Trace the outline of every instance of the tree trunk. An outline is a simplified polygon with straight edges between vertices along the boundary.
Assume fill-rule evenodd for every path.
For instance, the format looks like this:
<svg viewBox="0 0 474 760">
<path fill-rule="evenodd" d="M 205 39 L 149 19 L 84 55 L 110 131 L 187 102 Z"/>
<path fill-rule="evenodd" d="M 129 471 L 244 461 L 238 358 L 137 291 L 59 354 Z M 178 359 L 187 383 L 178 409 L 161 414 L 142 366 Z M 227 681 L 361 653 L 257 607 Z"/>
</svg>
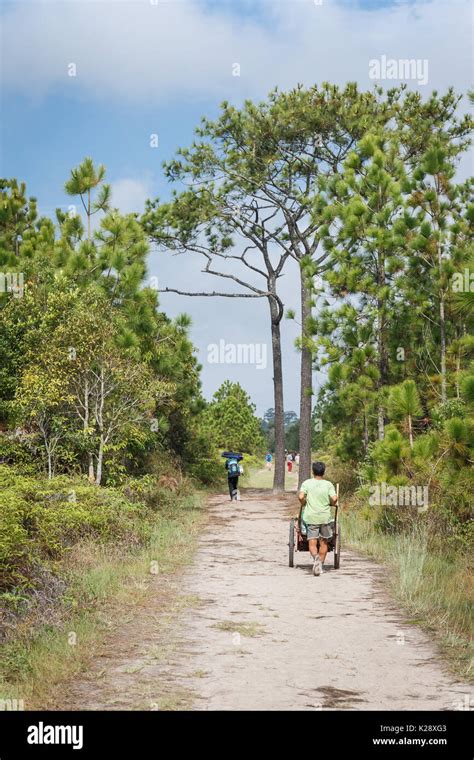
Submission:
<svg viewBox="0 0 474 760">
<path fill-rule="evenodd" d="M 300 459 L 298 485 L 311 476 L 311 436 L 312 388 L 312 352 L 305 346 L 307 335 L 307 325 L 311 312 L 311 298 L 310 293 L 303 279 L 301 283 L 301 303 L 302 333 L 301 366 L 300 411 L 299 448 Z"/>
<path fill-rule="evenodd" d="M 364 413 L 363 420 L 363 434 L 364 450 L 364 454 L 367 454 L 369 445 L 369 437 L 368 424 L 367 415 L 368 414 Z"/>
<path fill-rule="evenodd" d="M 438 253 L 438 274 L 440 283 L 439 294 L 439 309 L 440 331 L 440 350 L 441 372 L 441 399 L 442 403 L 446 403 L 447 397 L 446 368 L 446 330 L 445 307 L 445 294 L 442 281 L 443 277 L 443 266 L 442 247 L 438 242 L 437 255 Z"/>
<path fill-rule="evenodd" d="M 104 442 L 103 437 L 101 434 L 97 460 L 96 477 L 96 485 L 101 485 L 102 473 L 103 460 L 104 446 Z"/>
<path fill-rule="evenodd" d="M 378 440 L 383 440 L 384 438 L 385 420 L 384 408 L 381 406 L 379 406 L 378 411 Z"/>
<path fill-rule="evenodd" d="M 269 298 L 271 318 L 272 351 L 273 369 L 274 406 L 275 412 L 274 424 L 275 436 L 275 463 L 273 483 L 273 492 L 280 492 L 284 490 L 285 480 L 285 442 L 284 419 L 283 384 L 281 343 L 280 325 L 281 319 L 281 312 L 274 298 Z"/>
<path fill-rule="evenodd" d="M 386 343 L 386 317 L 384 311 L 384 300 L 378 296 L 377 301 L 377 335 L 378 357 L 379 381 L 378 385 L 380 390 L 388 384 L 388 355 Z M 386 284 L 384 254 L 379 252 L 377 276 L 378 289 L 384 288 Z M 384 406 L 380 403 L 378 409 L 378 440 L 384 440 L 385 416 Z"/>
<path fill-rule="evenodd" d="M 413 434 L 412 419 L 411 415 L 408 415 L 408 421 L 409 441 L 410 447 L 412 450 L 413 446 Z"/>
<path fill-rule="evenodd" d="M 47 456 L 48 474 L 48 479 L 51 480 L 52 478 L 52 447 L 51 442 L 48 435 L 46 431 L 46 424 L 42 424 L 41 421 L 39 427 L 43 438 L 45 450 Z"/>
<path fill-rule="evenodd" d="M 87 377 L 85 381 L 84 396 L 84 430 L 86 434 L 89 426 L 89 383 Z M 89 481 L 94 482 L 95 478 L 94 469 L 93 456 L 93 452 L 88 452 L 88 475 Z"/>
<path fill-rule="evenodd" d="M 442 403 L 445 403 L 447 399 L 446 366 L 446 332 L 445 309 L 445 299 L 444 292 L 441 290 L 440 297 L 439 313 L 440 319 L 440 339 L 441 361 L 441 399 Z"/>
<path fill-rule="evenodd" d="M 102 366 L 100 371 L 99 394 L 99 402 L 96 408 L 96 419 L 100 434 L 99 448 L 97 456 L 96 479 L 96 485 L 101 485 L 104 450 L 104 445 L 108 437 L 104 433 L 104 422 L 103 415 L 105 399 L 105 376 L 104 367 Z"/>
<path fill-rule="evenodd" d="M 461 350 L 459 340 L 461 336 L 458 331 L 458 349 L 456 357 L 456 373 L 455 380 L 456 394 L 456 398 L 459 400 L 461 396 L 460 391 L 460 384 L 461 362 Z"/>
</svg>

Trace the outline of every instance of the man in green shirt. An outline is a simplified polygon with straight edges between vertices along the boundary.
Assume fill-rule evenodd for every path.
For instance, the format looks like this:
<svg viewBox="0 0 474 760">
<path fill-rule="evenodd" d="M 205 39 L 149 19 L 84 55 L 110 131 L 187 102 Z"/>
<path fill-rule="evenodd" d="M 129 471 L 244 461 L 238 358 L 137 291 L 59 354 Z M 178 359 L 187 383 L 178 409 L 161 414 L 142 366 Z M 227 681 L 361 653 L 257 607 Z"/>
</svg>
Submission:
<svg viewBox="0 0 474 760">
<path fill-rule="evenodd" d="M 328 551 L 328 540 L 332 535 L 332 529 L 330 525 L 331 515 L 331 506 L 335 506 L 337 502 L 336 492 L 333 484 L 329 481 L 324 479 L 325 467 L 324 462 L 315 462 L 312 466 L 313 477 L 304 481 L 301 486 L 298 496 L 301 506 L 304 507 L 302 518 L 307 527 L 307 534 L 309 550 L 313 559 L 313 575 L 320 575 L 323 571 L 322 567 Z M 319 540 L 319 555 L 317 545 Z"/>
</svg>

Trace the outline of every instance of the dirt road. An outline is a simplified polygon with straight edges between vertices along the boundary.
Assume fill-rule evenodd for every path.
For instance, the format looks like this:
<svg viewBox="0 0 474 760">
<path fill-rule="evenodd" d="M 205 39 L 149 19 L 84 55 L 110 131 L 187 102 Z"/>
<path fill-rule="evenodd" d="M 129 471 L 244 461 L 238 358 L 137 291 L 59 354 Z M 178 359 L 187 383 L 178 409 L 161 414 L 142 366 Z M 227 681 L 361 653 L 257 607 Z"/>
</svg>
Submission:
<svg viewBox="0 0 474 760">
<path fill-rule="evenodd" d="M 290 570 L 287 562 L 288 496 L 277 499 L 261 492 L 247 491 L 237 506 L 222 498 L 210 499 L 211 521 L 201 540 L 195 560 L 178 579 L 182 610 L 172 614 L 167 627 L 159 616 L 164 593 L 175 594 L 177 581 L 164 578 L 152 601 L 112 634 L 105 651 L 98 653 L 88 674 L 71 684 L 61 702 L 60 709 L 276 709 L 406 709 L 457 710 L 469 700 L 469 686 L 455 682 L 443 667 L 429 638 L 405 619 L 382 588 L 383 568 L 343 549 L 340 571 L 332 569 L 332 554 L 328 555 L 326 574 L 313 578 L 308 554 L 296 555 L 300 566 Z"/>
</svg>

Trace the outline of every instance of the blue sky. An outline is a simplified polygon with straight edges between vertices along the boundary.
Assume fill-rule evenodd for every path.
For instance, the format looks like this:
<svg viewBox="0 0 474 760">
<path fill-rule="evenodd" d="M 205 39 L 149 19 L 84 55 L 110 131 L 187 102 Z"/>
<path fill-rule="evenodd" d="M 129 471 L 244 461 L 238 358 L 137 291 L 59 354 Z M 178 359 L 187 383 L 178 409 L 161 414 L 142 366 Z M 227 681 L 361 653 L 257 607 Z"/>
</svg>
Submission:
<svg viewBox="0 0 474 760">
<path fill-rule="evenodd" d="M 162 175 L 161 162 L 172 156 L 179 145 L 188 145 L 201 116 L 214 116 L 223 98 L 237 104 L 247 97 L 261 99 L 275 84 L 282 88 L 328 80 L 341 84 L 355 79 L 361 87 L 372 88 L 367 62 L 382 55 L 429 60 L 429 82 L 421 88 L 427 95 L 433 88 L 444 90 L 451 84 L 464 93 L 470 85 L 472 13 L 468 0 L 430 0 L 403 2 L 384 0 L 323 0 L 322 6 L 311 0 L 258 0 L 239 2 L 180 0 L 77 0 L 47 1 L 19 0 L 1 4 L 2 53 L 1 175 L 26 180 L 29 193 L 38 197 L 41 213 L 52 214 L 56 206 L 71 203 L 61 190 L 71 168 L 87 155 L 106 165 L 115 203 L 122 211 L 141 210 L 146 197 L 166 196 L 170 190 Z M 193 317 L 192 336 L 203 364 L 203 390 L 208 397 L 228 375 L 242 383 L 252 395 L 261 414 L 271 404 L 271 369 L 258 370 L 254 367 L 209 365 L 206 360 L 208 345 L 221 339 L 270 344 L 265 303 L 182 298 L 163 294 L 161 305 L 171 316 L 185 310 Z M 151 254 L 149 274 L 160 276 L 160 286 L 210 286 L 197 262 Z M 296 327 L 284 322 L 286 408 L 298 409 L 297 353 L 293 347 Z M 283 287 L 287 306 L 297 306 L 297 271 L 289 272 Z M 159 148 L 151 149 L 149 143 L 151 133 L 159 134 Z M 240 63 L 240 77 L 232 76 L 232 65 Z M 68 65 L 76 65 L 76 77 L 68 77 Z"/>
</svg>

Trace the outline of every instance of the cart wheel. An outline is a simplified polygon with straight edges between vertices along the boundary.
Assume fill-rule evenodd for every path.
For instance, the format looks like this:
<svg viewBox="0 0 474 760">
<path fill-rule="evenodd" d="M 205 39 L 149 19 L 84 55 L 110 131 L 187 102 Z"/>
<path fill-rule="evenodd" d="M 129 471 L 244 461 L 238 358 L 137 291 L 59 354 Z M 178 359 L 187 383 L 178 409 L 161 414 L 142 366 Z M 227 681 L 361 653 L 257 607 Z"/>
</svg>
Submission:
<svg viewBox="0 0 474 760">
<path fill-rule="evenodd" d="M 334 569 L 339 569 L 340 565 L 341 538 L 341 530 L 340 525 L 338 520 L 335 526 L 336 530 L 336 535 L 334 549 Z"/>
<path fill-rule="evenodd" d="M 290 520 L 289 536 L 289 540 L 288 544 L 289 548 L 289 567 L 294 567 L 294 561 L 295 539 L 295 519 Z"/>
</svg>

